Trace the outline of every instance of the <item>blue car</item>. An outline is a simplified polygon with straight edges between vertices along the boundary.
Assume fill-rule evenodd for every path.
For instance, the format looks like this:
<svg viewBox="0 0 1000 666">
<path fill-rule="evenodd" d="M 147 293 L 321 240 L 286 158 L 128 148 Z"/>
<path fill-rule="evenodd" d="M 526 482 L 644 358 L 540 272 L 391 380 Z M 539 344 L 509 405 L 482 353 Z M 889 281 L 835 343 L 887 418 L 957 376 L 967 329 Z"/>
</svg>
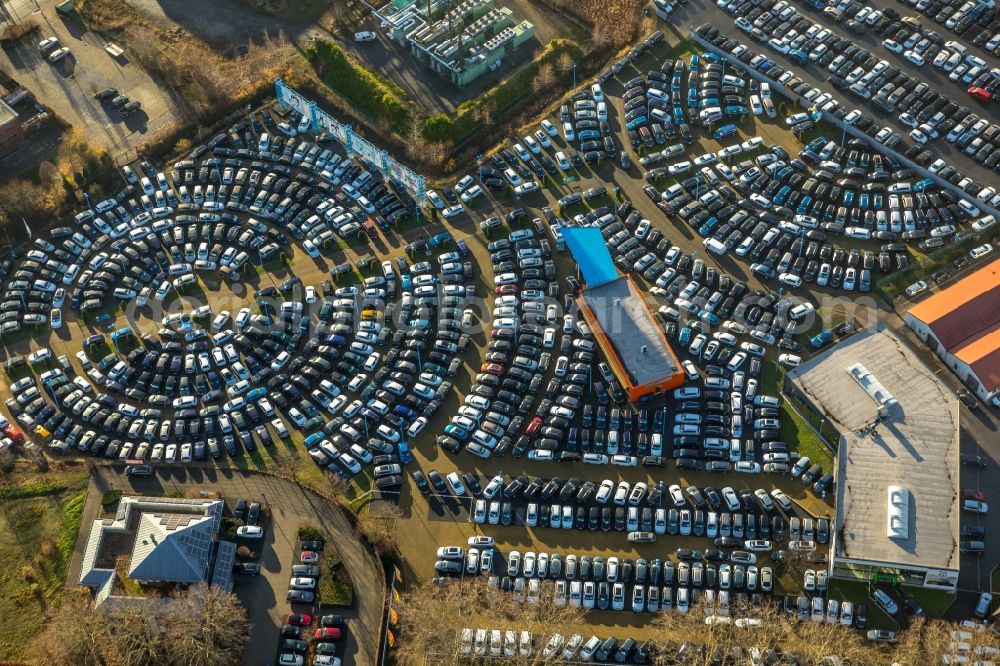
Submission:
<svg viewBox="0 0 1000 666">
<path fill-rule="evenodd" d="M 437 234 L 429 238 L 428 245 L 432 247 L 438 246 L 442 244 L 447 241 L 452 240 L 452 234 L 446 231 Z"/>
<path fill-rule="evenodd" d="M 399 444 L 399 458 L 401 463 L 406 464 L 413 461 L 413 457 L 407 442 L 401 441 Z"/>
<path fill-rule="evenodd" d="M 829 343 L 833 339 L 833 335 L 832 331 L 827 330 L 819 333 L 811 338 L 810 343 L 812 347 L 818 349 Z"/>
</svg>

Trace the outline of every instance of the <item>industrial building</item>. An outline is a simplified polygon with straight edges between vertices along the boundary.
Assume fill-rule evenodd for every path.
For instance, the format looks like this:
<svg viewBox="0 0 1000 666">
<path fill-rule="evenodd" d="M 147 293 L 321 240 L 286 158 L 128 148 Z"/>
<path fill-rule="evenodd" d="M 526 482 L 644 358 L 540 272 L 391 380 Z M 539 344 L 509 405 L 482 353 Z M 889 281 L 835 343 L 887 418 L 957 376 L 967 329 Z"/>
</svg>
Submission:
<svg viewBox="0 0 1000 666">
<path fill-rule="evenodd" d="M 1000 258 L 988 264 L 952 285 L 930 296 L 914 306 L 905 315 L 906 323 L 982 401 L 1000 406 Z"/>
<path fill-rule="evenodd" d="M 185 585 L 207 582 L 231 592 L 236 543 L 219 538 L 224 502 L 217 499 L 192 499 L 126 496 L 121 498 L 114 518 L 93 520 L 84 555 L 79 583 L 92 589 L 98 605 L 115 597 L 116 581 L 120 573 L 144 585 Z M 118 571 L 123 561 L 127 563 L 123 571 Z"/>
<path fill-rule="evenodd" d="M 829 573 L 832 578 L 876 583 L 887 582 L 954 592 L 959 579 L 959 401 L 899 338 L 882 326 L 855 334 L 788 373 L 785 390 L 840 434 L 835 469 L 836 516 L 831 540 Z"/>
<path fill-rule="evenodd" d="M 581 315 L 588 325 L 614 374 L 632 401 L 681 386 L 686 378 L 683 370 L 641 293 L 629 276 L 619 275 L 599 229 L 595 227 L 563 228 L 565 240 L 581 272 L 586 288 L 580 290 L 576 300 Z"/>
<path fill-rule="evenodd" d="M 510 8 L 496 7 L 493 0 L 392 0 L 374 12 L 386 32 L 394 41 L 407 47 L 414 56 L 460 88 L 496 68 L 520 46 L 534 37 L 534 26 L 528 21 L 517 21 Z"/>
</svg>

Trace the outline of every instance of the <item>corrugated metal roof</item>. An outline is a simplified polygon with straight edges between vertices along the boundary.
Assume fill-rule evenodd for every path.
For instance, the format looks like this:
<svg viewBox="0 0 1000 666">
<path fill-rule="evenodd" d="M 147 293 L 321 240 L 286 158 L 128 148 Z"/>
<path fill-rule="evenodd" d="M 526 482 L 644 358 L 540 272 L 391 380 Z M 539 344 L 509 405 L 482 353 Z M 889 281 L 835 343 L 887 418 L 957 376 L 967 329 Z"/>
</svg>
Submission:
<svg viewBox="0 0 1000 666">
<path fill-rule="evenodd" d="M 591 288 L 618 278 L 619 274 L 599 228 L 595 227 L 563 227 L 562 233 L 568 247 L 580 269 L 583 276 L 583 281 Z"/>
<path fill-rule="evenodd" d="M 948 352 L 971 367 L 987 390 L 992 391 L 1000 386 L 1000 258 L 947 288 L 927 298 L 910 309 L 908 313 L 928 326 Z"/>
<path fill-rule="evenodd" d="M 929 326 L 943 346 L 952 352 L 1000 325 L 1000 258 L 945 289 L 940 291 L 914 306 L 908 311 L 912 316 Z"/>
</svg>

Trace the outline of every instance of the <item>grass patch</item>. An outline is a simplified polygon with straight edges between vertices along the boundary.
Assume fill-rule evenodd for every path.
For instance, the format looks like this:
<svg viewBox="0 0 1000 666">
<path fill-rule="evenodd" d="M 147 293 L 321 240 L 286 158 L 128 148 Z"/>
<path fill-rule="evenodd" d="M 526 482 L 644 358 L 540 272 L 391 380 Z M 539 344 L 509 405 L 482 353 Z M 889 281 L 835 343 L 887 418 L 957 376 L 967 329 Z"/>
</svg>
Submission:
<svg viewBox="0 0 1000 666">
<path fill-rule="evenodd" d="M 895 631 L 899 629 L 898 623 L 875 604 L 868 594 L 868 584 L 864 582 L 855 582 L 831 579 L 828 584 L 828 598 L 838 599 L 840 601 L 850 601 L 856 605 L 864 602 L 868 608 L 868 614 L 869 620 L 868 629 L 885 629 Z"/>
<path fill-rule="evenodd" d="M 563 54 L 568 54 L 574 62 L 580 61 L 584 53 L 578 44 L 570 40 L 561 39 L 551 41 L 537 58 L 521 66 L 500 83 L 474 100 L 468 100 L 459 107 L 457 116 L 451 119 L 450 134 L 453 144 L 458 144 L 480 129 L 487 117 L 496 117 L 503 113 L 511 115 L 511 109 L 535 93 L 535 79 L 543 65 L 555 66 Z"/>
<path fill-rule="evenodd" d="M 353 584 L 349 573 L 337 549 L 327 542 L 326 549 L 320 562 L 321 574 L 319 581 L 319 600 L 322 605 L 341 606 L 352 606 L 354 602 Z"/>
<path fill-rule="evenodd" d="M 351 62 L 340 47 L 328 40 L 317 40 L 310 45 L 306 52 L 306 56 L 320 78 L 328 87 L 364 113 L 387 123 L 397 132 L 402 134 L 405 130 L 411 112 L 402 89 L 384 78 Z"/>
<path fill-rule="evenodd" d="M 922 606 L 928 617 L 935 618 L 941 618 L 954 601 L 957 595 L 939 590 L 919 588 L 913 588 L 907 587 L 903 589 L 907 595 L 915 600 Z"/>
<path fill-rule="evenodd" d="M 53 470 L 52 475 L 58 479 L 44 482 L 28 480 L 0 487 L 4 500 L 0 505 L 0 660 L 18 661 L 27 657 L 26 648 L 43 625 L 47 611 L 58 603 L 64 589 L 65 577 L 76 541 L 86 495 L 87 473 L 62 474 Z"/>
<path fill-rule="evenodd" d="M 787 396 L 781 402 L 779 419 L 781 439 L 794 446 L 801 455 L 809 457 L 813 462 L 821 464 L 825 470 L 833 471 L 833 456 L 830 450 L 804 418 L 789 404 Z M 771 395 L 779 395 L 783 385 L 785 372 L 777 363 L 765 363 L 762 378 L 764 392 Z M 829 439 L 833 438 L 832 429 L 827 425 L 824 429 L 824 435 Z"/>
</svg>

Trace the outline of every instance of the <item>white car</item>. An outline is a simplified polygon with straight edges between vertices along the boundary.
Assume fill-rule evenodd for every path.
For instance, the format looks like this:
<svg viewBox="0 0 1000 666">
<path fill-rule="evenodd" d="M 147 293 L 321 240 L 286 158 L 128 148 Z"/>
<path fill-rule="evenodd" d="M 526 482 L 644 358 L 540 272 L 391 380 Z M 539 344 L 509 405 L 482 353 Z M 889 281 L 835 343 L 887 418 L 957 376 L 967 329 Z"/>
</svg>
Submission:
<svg viewBox="0 0 1000 666">
<path fill-rule="evenodd" d="M 450 218 L 458 216 L 464 212 L 464 208 L 461 204 L 457 204 L 446 208 L 442 211 L 442 215 L 446 218 Z"/>
<path fill-rule="evenodd" d="M 375 33 L 371 31 L 363 31 L 355 33 L 354 38 L 356 42 L 365 42 L 374 41 L 376 37 Z"/>
<path fill-rule="evenodd" d="M 426 190 L 426 197 L 435 208 L 439 210 L 444 209 L 446 205 L 444 200 L 433 190 Z"/>
<path fill-rule="evenodd" d="M 928 283 L 922 280 L 920 280 L 912 284 L 905 289 L 905 292 L 908 297 L 912 297 L 928 289 Z"/>
<path fill-rule="evenodd" d="M 464 203 L 468 204 L 477 197 L 483 194 L 483 190 L 480 185 L 476 184 L 461 193 L 460 198 Z"/>
<path fill-rule="evenodd" d="M 514 188 L 515 196 L 520 197 L 539 190 L 539 186 L 537 182 L 532 180 L 521 184 Z"/>
<path fill-rule="evenodd" d="M 782 364 L 792 368 L 797 367 L 801 364 L 802 360 L 799 356 L 793 354 L 783 353 L 778 356 L 778 362 Z"/>
<path fill-rule="evenodd" d="M 791 287 L 797 287 L 801 286 L 802 280 L 800 277 L 792 273 L 781 273 L 778 277 L 778 281 L 784 285 Z"/>
<path fill-rule="evenodd" d="M 918 128 L 913 128 L 909 133 L 910 138 L 918 144 L 923 145 L 928 142 L 929 138 L 922 130 Z"/>
<path fill-rule="evenodd" d="M 904 50 L 902 45 L 894 40 L 890 39 L 886 39 L 882 41 L 882 45 L 888 50 L 893 53 L 898 54 Z"/>
<path fill-rule="evenodd" d="M 67 47 L 61 47 L 56 49 L 48 56 L 48 60 L 53 63 L 58 62 L 66 58 L 72 51 Z"/>
</svg>

